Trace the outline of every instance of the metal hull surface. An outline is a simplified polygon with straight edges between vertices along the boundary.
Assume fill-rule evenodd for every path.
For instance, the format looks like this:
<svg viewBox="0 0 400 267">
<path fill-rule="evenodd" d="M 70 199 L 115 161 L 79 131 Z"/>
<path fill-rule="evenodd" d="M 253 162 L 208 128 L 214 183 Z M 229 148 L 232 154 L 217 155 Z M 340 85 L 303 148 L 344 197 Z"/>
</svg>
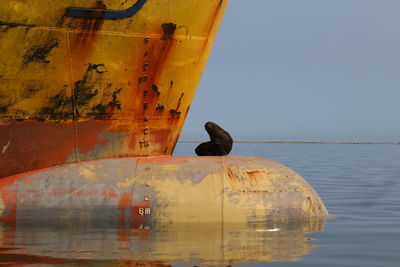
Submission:
<svg viewBox="0 0 400 267">
<path fill-rule="evenodd" d="M 219 25 L 227 5 L 228 0 L 106 0 L 102 1 L 92 0 L 83 1 L 71 0 L 56 1 L 42 0 L 2 0 L 0 7 L 0 178 L 53 166 L 92 160 L 128 156 L 171 155 L 175 146 L 187 115 Z"/>
<path fill-rule="evenodd" d="M 134 226 L 153 223 L 195 223 L 230 222 L 249 223 L 269 221 L 285 221 L 327 216 L 328 212 L 318 195 L 306 181 L 295 172 L 278 162 L 256 157 L 235 156 L 217 157 L 183 157 L 159 157 L 107 159 L 69 165 L 11 177 L 0 180 L 0 221 L 21 223 L 32 221 L 66 221 L 70 220 L 89 221 L 105 221 L 116 226 Z"/>
<path fill-rule="evenodd" d="M 309 254 L 316 245 L 308 243 L 308 234 L 323 230 L 327 210 L 319 197 L 309 184 L 295 172 L 280 163 L 262 158 L 239 156 L 213 157 L 186 157 L 155 156 L 151 157 L 133 157 L 97 160 L 66 165 L 12 176 L 0 180 L 0 246 L 8 258 L 8 263 L 55 264 L 82 266 L 93 264 L 144 266 L 167 266 L 171 264 L 205 266 L 222 266 L 271 261 L 300 261 L 302 255 Z"/>
</svg>

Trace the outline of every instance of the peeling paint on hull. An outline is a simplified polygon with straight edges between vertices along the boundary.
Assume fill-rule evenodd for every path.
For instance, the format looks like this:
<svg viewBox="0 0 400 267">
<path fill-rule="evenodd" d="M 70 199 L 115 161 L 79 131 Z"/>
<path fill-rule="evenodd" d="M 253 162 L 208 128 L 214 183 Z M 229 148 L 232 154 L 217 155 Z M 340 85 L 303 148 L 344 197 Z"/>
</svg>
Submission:
<svg viewBox="0 0 400 267">
<path fill-rule="evenodd" d="M 103 220 L 128 227 L 151 223 L 202 222 L 232 222 L 251 223 L 263 221 L 286 221 L 327 216 L 328 212 L 318 195 L 305 180 L 292 170 L 277 162 L 257 157 L 231 156 L 221 157 L 181 157 L 160 156 L 156 157 L 107 159 L 63 166 L 7 178 L 0 180 L 2 205 L 0 217 L 0 221 L 11 222 L 15 221 L 78 220 L 82 221 Z"/>
<path fill-rule="evenodd" d="M 98 0 L 80 1 L 71 0 L 59 1 L 38 0 L 30 1 L 16 0 L 12 1 L 0 1 L 0 98 L 0 153 L 0 174 L 0 178 L 38 169 L 80 161 L 129 156 L 171 155 L 173 151 L 184 123 L 219 25 L 229 1 L 201 0 L 177 0 L 139 1 Z M 130 10 L 136 11 L 122 19 L 106 19 L 107 11 Z M 80 8 L 90 9 L 83 17 L 69 17 L 66 11 L 77 7 L 78 1 Z"/>
</svg>

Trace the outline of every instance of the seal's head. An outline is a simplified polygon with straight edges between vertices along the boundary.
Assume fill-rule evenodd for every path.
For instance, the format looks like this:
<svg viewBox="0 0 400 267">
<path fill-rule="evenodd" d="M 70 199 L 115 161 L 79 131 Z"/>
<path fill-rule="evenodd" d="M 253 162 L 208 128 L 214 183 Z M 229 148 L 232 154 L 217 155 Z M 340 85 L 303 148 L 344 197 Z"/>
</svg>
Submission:
<svg viewBox="0 0 400 267">
<path fill-rule="evenodd" d="M 205 128 L 210 137 L 211 142 L 212 141 L 227 142 L 231 142 L 233 141 L 231 137 L 228 132 L 227 132 L 222 128 L 220 126 L 213 122 L 208 122 L 205 124 Z"/>
</svg>

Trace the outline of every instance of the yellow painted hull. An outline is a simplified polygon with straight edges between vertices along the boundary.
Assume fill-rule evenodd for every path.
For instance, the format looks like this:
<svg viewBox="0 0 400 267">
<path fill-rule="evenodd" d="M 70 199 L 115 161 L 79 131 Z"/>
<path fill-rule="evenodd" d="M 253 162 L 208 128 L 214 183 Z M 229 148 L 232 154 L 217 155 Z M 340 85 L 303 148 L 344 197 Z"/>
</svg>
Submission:
<svg viewBox="0 0 400 267">
<path fill-rule="evenodd" d="M 0 4 L 0 94 L 0 178 L 24 172 L 67 163 L 122 156 L 163 155 L 172 154 L 187 115 L 219 25 L 227 5 L 228 0 L 130 0 L 126 1 L 110 0 L 99 1 L 95 0 L 80 1 L 74 0 L 53 1 L 45 0 L 2 0 Z M 131 10 L 139 6 L 134 14 L 123 18 L 113 19 L 107 18 L 108 14 L 124 14 L 124 10 Z M 71 8 L 93 8 L 83 12 L 83 17 L 69 15 Z"/>
</svg>

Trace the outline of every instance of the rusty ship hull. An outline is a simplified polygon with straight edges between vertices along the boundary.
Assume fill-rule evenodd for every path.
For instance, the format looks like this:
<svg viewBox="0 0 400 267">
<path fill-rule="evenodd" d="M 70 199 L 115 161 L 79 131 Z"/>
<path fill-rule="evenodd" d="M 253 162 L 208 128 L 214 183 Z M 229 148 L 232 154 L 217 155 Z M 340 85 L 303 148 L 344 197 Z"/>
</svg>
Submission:
<svg viewBox="0 0 400 267">
<path fill-rule="evenodd" d="M 328 212 L 318 194 L 298 174 L 279 163 L 254 157 L 171 157 L 184 123 L 228 1 L 224 0 L 68 0 L 60 1 L 38 0 L 5 0 L 0 2 L 0 220 L 11 228 L 36 220 L 105 220 L 123 227 L 136 227 L 151 223 L 198 222 L 251 222 L 304 219 L 327 216 Z"/>
<path fill-rule="evenodd" d="M 5 0 L 0 3 L 0 178 L 49 167 L 91 160 L 132 156 L 171 155 L 183 126 L 222 17 L 228 4 L 228 0 L 106 0 L 102 1 L 92 0 L 81 1 L 73 0 L 54 1 L 42 0 Z"/>
</svg>

